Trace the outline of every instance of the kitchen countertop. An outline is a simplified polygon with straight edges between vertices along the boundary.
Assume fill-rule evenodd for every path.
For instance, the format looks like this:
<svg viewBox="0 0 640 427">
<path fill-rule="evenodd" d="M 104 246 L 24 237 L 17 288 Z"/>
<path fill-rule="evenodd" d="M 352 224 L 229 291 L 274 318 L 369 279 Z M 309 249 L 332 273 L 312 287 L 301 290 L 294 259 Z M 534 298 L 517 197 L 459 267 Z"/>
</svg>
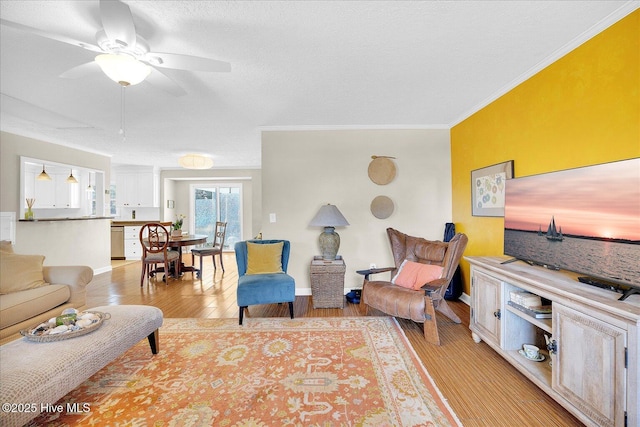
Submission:
<svg viewBox="0 0 640 427">
<path fill-rule="evenodd" d="M 86 217 L 70 217 L 58 218 L 54 217 L 50 218 L 41 218 L 37 217 L 33 219 L 19 219 L 19 222 L 39 222 L 68 221 L 91 220 L 96 220 L 113 219 L 113 217 L 101 216 L 88 216 Z"/>
<path fill-rule="evenodd" d="M 129 220 L 117 220 L 113 219 L 111 225 L 114 226 L 139 226 L 151 223 L 159 222 L 164 225 L 170 225 L 171 223 L 170 221 L 148 220 L 137 220 L 133 219 Z"/>
</svg>

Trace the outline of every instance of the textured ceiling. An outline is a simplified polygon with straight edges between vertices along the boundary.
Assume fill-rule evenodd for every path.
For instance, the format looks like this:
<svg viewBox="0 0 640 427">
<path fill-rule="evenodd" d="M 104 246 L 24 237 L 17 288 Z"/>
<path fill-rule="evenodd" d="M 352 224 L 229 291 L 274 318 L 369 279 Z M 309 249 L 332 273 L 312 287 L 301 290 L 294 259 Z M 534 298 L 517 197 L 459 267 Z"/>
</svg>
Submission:
<svg viewBox="0 0 640 427">
<path fill-rule="evenodd" d="M 126 89 L 124 108 L 126 139 L 121 138 L 121 88 L 100 72 L 76 79 L 59 78 L 62 72 L 93 59 L 96 53 L 1 25 L 0 30 L 0 128 L 5 131 L 109 155 L 113 163 L 154 165 L 166 168 L 177 167 L 177 158 L 188 151 L 209 154 L 218 168 L 260 167 L 260 130 L 265 129 L 387 128 L 448 128 L 638 7 L 639 1 L 581 1 L 167 1 L 125 1 L 132 11 L 137 32 L 148 41 L 153 51 L 188 54 L 231 62 L 231 73 L 169 70 L 165 72 L 188 93 L 176 98 L 146 81 Z M 98 1 L 0 1 L 0 18 L 95 45 L 95 33 L 102 28 Z"/>
</svg>

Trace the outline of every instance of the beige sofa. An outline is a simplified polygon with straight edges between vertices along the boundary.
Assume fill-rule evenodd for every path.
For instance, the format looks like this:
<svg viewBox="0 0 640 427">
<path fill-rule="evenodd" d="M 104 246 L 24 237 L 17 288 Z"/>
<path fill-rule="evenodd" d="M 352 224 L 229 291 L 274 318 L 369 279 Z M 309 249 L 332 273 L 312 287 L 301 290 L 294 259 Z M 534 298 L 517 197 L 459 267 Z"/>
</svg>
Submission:
<svg viewBox="0 0 640 427">
<path fill-rule="evenodd" d="M 0 245 L 0 343 L 4 343 L 19 337 L 18 332 L 23 329 L 36 325 L 60 314 L 66 308 L 83 309 L 86 303 L 86 287 L 91 281 L 93 277 L 93 270 L 87 266 L 43 266 L 44 257 L 39 255 L 22 255 L 14 253 L 10 243 L 4 242 Z"/>
</svg>

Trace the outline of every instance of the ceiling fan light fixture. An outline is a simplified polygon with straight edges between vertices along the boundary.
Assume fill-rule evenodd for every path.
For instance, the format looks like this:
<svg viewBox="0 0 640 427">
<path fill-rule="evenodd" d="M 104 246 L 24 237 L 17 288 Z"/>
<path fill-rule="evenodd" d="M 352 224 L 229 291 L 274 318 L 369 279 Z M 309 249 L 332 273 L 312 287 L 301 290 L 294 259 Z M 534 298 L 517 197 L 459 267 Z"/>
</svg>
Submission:
<svg viewBox="0 0 640 427">
<path fill-rule="evenodd" d="M 213 160 L 209 157 L 199 154 L 190 153 L 182 156 L 178 162 L 183 168 L 192 169 L 210 169 L 213 165 Z"/>
<path fill-rule="evenodd" d="M 43 167 L 42 172 L 38 175 L 36 179 L 40 181 L 50 181 L 53 179 L 46 173 L 45 169 L 45 165 L 43 165 Z"/>
<path fill-rule="evenodd" d="M 101 54 L 95 57 L 95 60 L 105 74 L 112 80 L 124 86 L 135 85 L 145 80 L 151 71 L 150 67 L 131 56 L 126 54 Z"/>
</svg>

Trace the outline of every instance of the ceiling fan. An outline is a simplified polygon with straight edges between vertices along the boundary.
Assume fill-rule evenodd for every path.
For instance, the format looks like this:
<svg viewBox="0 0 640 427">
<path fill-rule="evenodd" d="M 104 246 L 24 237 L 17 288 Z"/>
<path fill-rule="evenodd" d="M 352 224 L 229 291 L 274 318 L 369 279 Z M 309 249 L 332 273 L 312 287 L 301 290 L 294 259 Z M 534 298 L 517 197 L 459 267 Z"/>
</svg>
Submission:
<svg viewBox="0 0 640 427">
<path fill-rule="evenodd" d="M 46 38 L 76 46 L 98 53 L 95 60 L 72 68 L 63 73 L 60 77 L 69 78 L 82 77 L 100 68 L 111 79 L 123 86 L 134 85 L 145 80 L 176 96 L 187 94 L 180 86 L 159 70 L 163 68 L 193 71 L 218 72 L 228 72 L 232 69 L 230 63 L 218 60 L 181 54 L 153 52 L 145 39 L 136 33 L 133 17 L 129 6 L 118 0 L 100 0 L 100 12 L 103 28 L 96 33 L 96 45 L 75 40 L 66 36 L 51 33 L 0 18 L 0 24 Z"/>
</svg>

